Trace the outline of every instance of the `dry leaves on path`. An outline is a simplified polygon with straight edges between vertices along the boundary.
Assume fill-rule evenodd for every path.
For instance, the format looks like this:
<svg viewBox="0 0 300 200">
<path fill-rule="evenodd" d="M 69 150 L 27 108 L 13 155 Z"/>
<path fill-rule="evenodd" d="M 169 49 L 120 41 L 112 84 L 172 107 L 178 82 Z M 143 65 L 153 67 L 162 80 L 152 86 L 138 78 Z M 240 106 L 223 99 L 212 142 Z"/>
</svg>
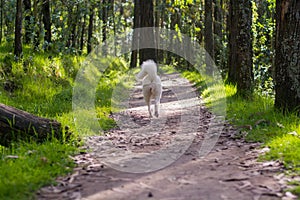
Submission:
<svg viewBox="0 0 300 200">
<path fill-rule="evenodd" d="M 163 112 L 161 120 L 165 123 L 158 129 L 151 130 L 151 126 L 155 126 L 158 119 L 148 119 L 141 92 L 141 88 L 135 88 L 129 103 L 131 108 L 127 110 L 128 123 L 134 123 L 138 128 L 129 128 L 123 123 L 120 128 L 111 131 L 102 136 L 92 136 L 87 138 L 85 148 L 92 151 L 91 152 L 74 156 L 74 161 L 78 166 L 72 174 L 57 179 L 58 185 L 42 188 L 37 195 L 37 199 L 66 199 L 113 200 L 117 199 L 132 200 L 156 199 L 163 200 L 184 200 L 188 199 L 219 200 L 233 199 L 254 200 L 294 199 L 293 194 L 283 192 L 287 187 L 286 181 L 289 179 L 284 175 L 282 163 L 278 161 L 266 162 L 258 162 L 257 159 L 259 155 L 267 151 L 267 149 L 260 149 L 260 143 L 247 143 L 235 136 L 236 131 L 224 121 L 216 121 L 217 117 L 213 115 L 202 105 L 199 99 L 197 104 L 188 104 L 187 108 L 178 105 L 179 93 L 186 97 L 186 91 L 194 93 L 192 85 L 176 73 L 162 77 L 163 87 L 162 106 Z M 212 149 L 209 154 L 203 157 L 199 157 L 199 151 L 204 143 L 213 120 L 215 120 L 213 127 L 217 130 L 222 130 L 215 146 L 208 147 Z M 167 166 L 156 170 L 143 173 L 130 173 L 125 171 L 131 169 L 148 169 L 155 166 L 154 161 L 164 163 L 160 158 L 160 154 L 154 154 L 169 145 L 173 146 L 168 154 L 170 163 L 166 162 Z M 186 134 L 181 134 L 186 119 L 190 119 L 188 125 L 193 127 L 189 130 L 197 130 L 189 134 L 193 136 L 191 143 L 184 143 Z M 175 152 L 183 147 L 179 145 L 189 145 L 177 158 Z M 154 155 L 154 158 L 146 159 L 149 154 Z M 183 118 L 184 113 L 188 113 L 188 118 Z M 172 86 L 178 85 L 176 92 Z M 124 116 L 116 115 L 116 119 Z M 216 135 L 208 135 L 213 139 Z M 106 163 L 111 159 L 111 163 Z M 190 98 L 198 98 L 194 96 Z"/>
</svg>

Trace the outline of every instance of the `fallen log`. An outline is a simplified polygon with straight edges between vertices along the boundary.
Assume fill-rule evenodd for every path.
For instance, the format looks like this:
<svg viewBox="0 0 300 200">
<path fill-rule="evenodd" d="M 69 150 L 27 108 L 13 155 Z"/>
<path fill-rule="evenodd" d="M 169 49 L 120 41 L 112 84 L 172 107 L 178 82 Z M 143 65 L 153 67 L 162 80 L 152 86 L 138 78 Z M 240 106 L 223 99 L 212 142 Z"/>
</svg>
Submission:
<svg viewBox="0 0 300 200">
<path fill-rule="evenodd" d="M 53 138 L 62 139 L 62 128 L 61 123 L 57 122 L 57 121 L 45 118 L 39 117 L 24 111 L 2 104 L 0 104 L 0 145 L 4 146 L 8 146 L 14 141 L 31 141 L 42 142 L 49 139 Z"/>
</svg>

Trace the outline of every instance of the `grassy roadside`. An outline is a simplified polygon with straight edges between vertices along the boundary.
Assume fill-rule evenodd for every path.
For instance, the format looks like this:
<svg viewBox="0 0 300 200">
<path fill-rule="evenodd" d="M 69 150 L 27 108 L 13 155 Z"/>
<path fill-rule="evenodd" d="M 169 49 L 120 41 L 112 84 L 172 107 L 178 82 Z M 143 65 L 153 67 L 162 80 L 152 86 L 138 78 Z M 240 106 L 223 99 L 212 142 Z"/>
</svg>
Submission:
<svg viewBox="0 0 300 200">
<path fill-rule="evenodd" d="M 235 87 L 231 85 L 225 85 L 226 101 L 227 106 L 226 110 L 227 114 L 226 117 L 228 121 L 239 129 L 239 135 L 236 137 L 245 137 L 246 141 L 251 142 L 262 142 L 263 146 L 270 148 L 270 151 L 260 159 L 271 160 L 278 160 L 282 161 L 286 169 L 286 173 L 291 174 L 300 175 L 300 118 L 292 113 L 283 114 L 274 109 L 273 105 L 274 99 L 257 95 L 256 95 L 250 99 L 244 99 L 235 95 L 236 91 Z M 207 81 L 196 72 L 184 72 L 183 74 L 186 78 L 195 83 L 203 97 L 204 101 L 208 108 L 212 109 L 217 106 L 219 101 L 221 101 L 219 93 L 220 86 L 216 85 L 208 86 L 204 83 Z M 291 183 L 297 187 L 292 191 L 296 194 L 300 196 L 300 183 L 298 182 Z"/>
<path fill-rule="evenodd" d="M 70 172 L 74 165 L 72 161 L 69 157 L 69 155 L 73 155 L 77 150 L 74 146 L 51 141 L 53 142 L 47 142 L 43 144 L 27 143 L 19 144 L 9 149 L 1 147 L 0 156 L 0 178 L 1 176 L 0 185 L 0 199 L 33 199 L 35 191 L 44 185 L 50 184 L 54 184 L 54 177 Z"/>
<path fill-rule="evenodd" d="M 42 144 L 20 142 L 12 144 L 10 148 L 0 146 L 0 199 L 32 199 L 37 189 L 50 183 L 54 184 L 55 177 L 68 173 L 72 170 L 73 163 L 69 156 L 78 153 L 80 144 L 80 138 L 89 133 L 79 132 L 75 126 L 72 108 L 72 95 L 75 77 L 82 63 L 85 59 L 85 56 L 65 55 L 54 55 L 50 53 L 42 52 L 33 52 L 30 47 L 24 46 L 24 55 L 22 59 L 16 62 L 12 54 L 12 47 L 7 44 L 0 45 L 0 103 L 12 106 L 26 111 L 39 116 L 55 119 L 62 123 L 63 127 L 68 126 L 73 138 L 68 141 L 47 141 Z M 109 129 L 115 126 L 114 121 L 109 117 L 111 110 L 111 105 L 110 98 L 112 94 L 113 88 L 118 82 L 119 78 L 124 71 L 124 63 L 121 61 L 115 61 L 111 66 L 111 71 L 103 76 L 99 82 L 101 82 L 96 89 L 96 113 L 103 130 Z M 118 69 L 122 67 L 122 71 Z"/>
</svg>

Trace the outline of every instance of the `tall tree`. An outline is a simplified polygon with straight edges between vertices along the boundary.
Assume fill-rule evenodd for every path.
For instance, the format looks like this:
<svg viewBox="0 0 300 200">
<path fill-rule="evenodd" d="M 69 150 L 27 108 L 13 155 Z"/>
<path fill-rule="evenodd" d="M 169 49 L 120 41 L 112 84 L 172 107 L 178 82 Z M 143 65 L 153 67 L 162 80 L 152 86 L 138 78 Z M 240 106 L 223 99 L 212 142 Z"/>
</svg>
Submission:
<svg viewBox="0 0 300 200">
<path fill-rule="evenodd" d="M 228 69 L 229 67 L 228 80 L 229 82 L 237 85 L 237 94 L 244 96 L 249 95 L 253 89 L 253 62 L 252 58 L 253 54 L 252 45 L 252 35 L 251 31 L 252 25 L 252 7 L 251 0 L 230 0 L 229 5 L 229 50 Z"/>
<path fill-rule="evenodd" d="M 137 61 L 139 49 L 139 31 L 136 29 L 140 27 L 140 15 L 139 0 L 134 0 L 134 15 L 133 28 L 132 45 L 132 49 L 133 49 L 131 53 L 131 57 L 130 66 L 131 68 L 135 68 L 137 65 Z"/>
<path fill-rule="evenodd" d="M 165 2 L 164 2 L 165 0 L 162 1 L 160 7 L 161 7 L 159 10 L 159 6 L 160 0 L 155 0 L 155 6 L 154 13 L 155 27 L 157 28 L 161 26 L 159 25 L 164 24 L 160 21 L 163 21 L 163 17 L 164 13 L 163 11 Z M 155 33 L 156 49 L 157 60 L 158 62 L 163 60 L 164 52 L 163 50 L 158 49 L 160 42 L 160 35 L 158 31 L 157 33 Z"/>
<path fill-rule="evenodd" d="M 38 14 L 39 12 L 39 0 L 34 0 L 33 3 L 33 15 L 34 25 L 33 30 L 34 38 L 34 42 L 33 40 L 35 50 L 38 50 L 39 49 L 40 41 L 39 39 L 40 35 L 40 28 L 39 26 L 40 22 Z"/>
<path fill-rule="evenodd" d="M 42 9 L 43 16 L 43 20 L 45 32 L 44 40 L 49 44 L 51 43 L 51 23 L 50 6 L 50 1 L 48 0 L 43 0 Z"/>
<path fill-rule="evenodd" d="M 65 33 L 63 33 L 66 41 L 66 46 L 69 52 L 71 50 L 72 52 L 72 48 L 75 48 L 75 44 L 74 41 L 76 37 L 75 38 L 75 34 L 76 26 L 78 22 L 76 18 L 77 14 L 76 7 L 76 3 L 78 7 L 78 4 L 75 2 L 62 1 L 64 2 L 62 3 L 66 6 L 67 10 L 67 27 Z"/>
<path fill-rule="evenodd" d="M 67 41 L 66 45 L 68 49 L 75 48 L 76 48 L 77 31 L 76 33 L 76 31 L 79 19 L 79 12 L 80 14 L 79 7 L 79 3 L 76 3 L 72 2 L 67 5 L 68 13 L 67 28 L 68 26 L 67 36 L 66 36 Z"/>
<path fill-rule="evenodd" d="M 205 27 L 204 36 L 205 48 L 206 52 L 211 56 L 206 56 L 205 60 L 206 64 L 206 70 L 207 74 L 212 75 L 213 69 L 214 51 L 214 44 L 213 25 L 213 4 L 212 0 L 205 0 Z"/>
<path fill-rule="evenodd" d="M 3 19 L 4 5 L 4 0 L 0 0 L 0 7 L 1 11 L 0 16 L 0 44 L 2 42 L 3 34 Z"/>
<path fill-rule="evenodd" d="M 31 18 L 32 14 L 31 9 L 31 0 L 23 0 L 24 5 L 25 17 L 25 33 L 24 42 L 27 44 L 29 44 L 31 39 L 32 29 Z"/>
<path fill-rule="evenodd" d="M 22 54 L 22 0 L 17 0 L 16 3 L 16 10 L 15 27 L 15 40 L 14 53 L 16 57 L 20 57 Z"/>
<path fill-rule="evenodd" d="M 219 66 L 222 64 L 222 49 L 223 29 L 223 0 L 214 0 L 214 21 L 213 25 L 214 25 L 213 29 L 214 35 L 214 56 L 216 65 Z"/>
<path fill-rule="evenodd" d="M 86 27 L 86 14 L 85 12 L 82 20 L 84 20 L 81 22 L 81 26 L 80 41 L 80 54 L 83 52 L 84 44 L 85 31 Z"/>
<path fill-rule="evenodd" d="M 141 28 L 145 27 L 149 27 L 154 28 L 154 15 L 153 0 L 149 0 L 145 1 L 140 1 L 140 13 L 139 11 L 140 17 L 140 26 Z M 145 49 L 140 49 L 140 63 L 141 63 L 146 60 L 151 59 L 155 61 L 156 63 L 156 50 L 153 48 L 143 48 Z M 139 38 L 140 40 L 140 44 L 143 43 L 147 43 L 147 44 L 151 43 L 155 43 L 155 36 L 154 29 L 152 32 L 149 28 L 149 30 L 145 31 L 141 34 Z"/>
<path fill-rule="evenodd" d="M 179 22 L 179 16 L 178 9 L 173 9 L 173 12 L 170 13 L 170 20 L 168 24 L 169 24 L 169 28 L 172 30 L 169 35 L 169 48 L 172 49 L 174 41 L 175 42 L 176 42 L 175 39 L 176 38 L 175 35 L 176 35 L 174 29 L 175 31 L 176 23 L 178 26 Z M 167 54 L 166 63 L 168 64 L 172 63 L 172 60 L 174 56 L 175 55 L 171 54 L 173 53 L 168 51 Z M 174 4 L 174 0 L 171 0 L 171 3 Z"/>
<path fill-rule="evenodd" d="M 90 8 L 89 20 L 88 31 L 87 46 L 87 53 L 90 53 L 92 50 L 92 37 L 93 33 L 94 19 L 94 8 L 92 5 Z"/>
<path fill-rule="evenodd" d="M 104 56 L 107 52 L 107 48 L 106 50 L 107 44 L 106 46 L 107 34 L 108 18 L 108 0 L 102 0 L 102 42 L 104 45 L 103 52 Z"/>
<path fill-rule="evenodd" d="M 275 89 L 275 107 L 282 109 L 285 111 L 296 111 L 300 114 L 300 19 L 300 0 L 277 0 L 276 3 L 276 25 L 275 64 L 275 82 L 276 80 Z"/>
</svg>

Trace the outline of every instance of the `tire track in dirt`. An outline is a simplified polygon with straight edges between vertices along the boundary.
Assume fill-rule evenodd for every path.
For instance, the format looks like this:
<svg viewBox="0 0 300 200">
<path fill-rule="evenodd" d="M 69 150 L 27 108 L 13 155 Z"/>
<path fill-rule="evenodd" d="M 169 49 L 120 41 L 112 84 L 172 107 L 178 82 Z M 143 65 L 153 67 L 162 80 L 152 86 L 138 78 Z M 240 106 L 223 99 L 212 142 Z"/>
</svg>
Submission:
<svg viewBox="0 0 300 200">
<path fill-rule="evenodd" d="M 246 143 L 243 139 L 236 137 L 237 131 L 223 121 L 218 122 L 222 131 L 217 143 L 209 154 L 203 158 L 199 158 L 199 151 L 209 128 L 209 124 L 215 118 L 201 103 L 190 105 L 188 114 L 190 118 L 189 126 L 193 125 L 194 137 L 191 144 L 187 150 L 182 152 L 182 156 L 172 158 L 172 163 L 168 166 L 158 170 L 145 173 L 132 173 L 124 172 L 135 168 L 150 169 L 141 167 L 151 167 L 153 163 L 140 164 L 142 159 L 150 152 L 156 152 L 177 140 L 182 141 L 180 136 L 181 130 L 179 124 L 184 123 L 182 116 L 186 112 L 185 107 L 176 107 L 180 94 L 189 98 L 186 92 L 193 86 L 177 74 L 170 74 L 162 77 L 163 88 L 162 105 L 162 115 L 159 119 L 163 121 L 161 129 L 152 131 L 147 129 L 143 131 L 143 127 L 152 127 L 158 119 L 148 119 L 148 113 L 141 92 L 141 88 L 137 87 L 132 94 L 129 103 L 131 108 L 126 111 L 126 115 L 115 115 L 114 117 L 124 120 L 120 128 L 111 131 L 102 136 L 92 136 L 87 138 L 85 148 L 93 151 L 78 155 L 73 158 L 77 165 L 72 174 L 57 178 L 58 186 L 43 187 L 37 194 L 37 199 L 86 199 L 93 200 L 99 199 L 112 200 L 116 199 L 137 200 L 151 199 L 180 200 L 188 199 L 195 200 L 214 200 L 239 199 L 243 200 L 294 199 L 293 195 L 283 192 L 287 187 L 286 182 L 287 178 L 283 175 L 283 165 L 279 161 L 269 162 L 258 162 L 257 158 L 267 149 L 260 149 L 258 143 Z M 103 162 L 109 156 L 114 157 L 119 169 L 125 168 L 122 172 L 112 168 Z M 180 84 L 180 90 L 174 91 L 173 85 Z M 174 151 L 181 146 L 172 146 Z M 132 124 L 136 124 L 137 128 L 131 128 Z M 164 155 L 172 157 L 172 153 Z M 127 119 L 130 126 L 126 127 Z M 135 160 L 137 162 L 122 162 Z"/>
</svg>

